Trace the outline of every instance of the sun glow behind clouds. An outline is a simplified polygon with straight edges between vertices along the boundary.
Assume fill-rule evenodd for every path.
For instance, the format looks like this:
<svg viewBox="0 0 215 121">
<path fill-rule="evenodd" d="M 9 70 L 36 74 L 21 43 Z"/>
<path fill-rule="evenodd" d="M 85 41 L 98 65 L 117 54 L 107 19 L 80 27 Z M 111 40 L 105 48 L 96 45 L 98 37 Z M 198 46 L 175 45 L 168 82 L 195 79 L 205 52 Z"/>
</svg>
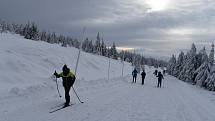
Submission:
<svg viewBox="0 0 215 121">
<path fill-rule="evenodd" d="M 146 4 L 148 4 L 150 8 L 150 11 L 161 11 L 167 9 L 168 5 L 170 2 L 170 0 L 146 0 Z"/>
<path fill-rule="evenodd" d="M 117 50 L 124 51 L 129 51 L 134 50 L 134 48 L 124 47 L 116 47 Z"/>
</svg>

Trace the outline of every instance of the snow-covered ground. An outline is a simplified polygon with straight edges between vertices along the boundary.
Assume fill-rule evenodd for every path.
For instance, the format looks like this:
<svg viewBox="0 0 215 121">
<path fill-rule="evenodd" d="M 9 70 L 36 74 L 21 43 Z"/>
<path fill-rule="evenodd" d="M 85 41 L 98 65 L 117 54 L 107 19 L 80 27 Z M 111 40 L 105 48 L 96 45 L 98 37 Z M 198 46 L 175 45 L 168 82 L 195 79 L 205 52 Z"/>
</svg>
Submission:
<svg viewBox="0 0 215 121">
<path fill-rule="evenodd" d="M 82 53 L 76 82 L 74 86 L 83 103 L 81 105 L 71 89 L 71 102 L 75 105 L 53 113 L 48 113 L 56 106 L 63 103 L 64 99 L 58 97 L 55 83 L 49 78 L 55 69 L 60 72 L 63 64 L 68 64 L 71 69 L 74 70 L 78 50 L 73 48 L 64 48 L 57 45 L 53 45 L 42 42 L 37 42 L 23 39 L 23 38 L 17 35 L 5 34 L 0 34 L 0 88 L 0 121 L 74 121 L 215 121 L 215 116 L 214 112 L 215 108 L 215 97 L 214 92 L 209 92 L 183 82 L 173 77 L 166 75 L 164 81 L 162 88 L 156 88 L 156 77 L 152 74 L 155 68 L 146 67 L 147 74 L 144 87 L 140 83 L 140 75 L 136 84 L 131 83 L 132 79 L 130 74 L 132 67 L 127 62 L 125 68 L 125 76 L 121 78 L 121 70 L 122 64 L 118 61 L 111 60 L 111 79 L 107 81 L 108 60 L 107 58 L 89 54 L 87 53 Z M 63 89 L 61 84 L 60 87 L 60 91 L 63 95 Z"/>
</svg>

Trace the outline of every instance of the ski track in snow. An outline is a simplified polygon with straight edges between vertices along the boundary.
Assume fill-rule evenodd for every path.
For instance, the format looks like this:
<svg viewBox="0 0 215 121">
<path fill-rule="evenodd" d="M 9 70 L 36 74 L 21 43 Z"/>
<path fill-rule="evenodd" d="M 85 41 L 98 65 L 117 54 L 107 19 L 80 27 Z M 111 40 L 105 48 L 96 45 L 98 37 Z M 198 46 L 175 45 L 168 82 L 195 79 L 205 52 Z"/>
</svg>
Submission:
<svg viewBox="0 0 215 121">
<path fill-rule="evenodd" d="M 5 104 L 6 107 L 11 104 L 15 106 L 17 105 L 23 105 L 4 112 L 0 115 L 2 121 L 53 121 L 65 120 L 76 121 L 214 121 L 215 117 L 214 111 L 215 107 L 214 103 L 210 100 L 204 95 L 199 92 L 197 88 L 193 88 L 189 85 L 174 78 L 169 76 L 165 76 L 164 82 L 162 88 L 156 88 L 156 78 L 151 72 L 147 74 L 144 87 L 140 83 L 140 78 L 138 78 L 138 83 L 131 83 L 132 78 L 128 75 L 122 78 L 115 78 L 108 81 L 106 80 L 95 80 L 91 82 L 93 83 L 87 82 L 79 83 L 78 86 L 77 91 L 80 97 L 84 102 L 83 104 L 80 104 L 71 89 L 72 96 L 71 101 L 76 104 L 64 109 L 50 114 L 51 107 L 56 106 L 64 102 L 64 99 L 56 99 L 59 98 L 55 95 L 49 95 L 49 90 L 47 90 L 47 93 L 43 94 L 44 97 L 38 97 L 42 95 L 36 95 L 36 97 L 32 97 L 34 100 L 27 98 L 18 98 Z M 25 99 L 24 103 L 22 104 L 21 101 Z"/>
</svg>

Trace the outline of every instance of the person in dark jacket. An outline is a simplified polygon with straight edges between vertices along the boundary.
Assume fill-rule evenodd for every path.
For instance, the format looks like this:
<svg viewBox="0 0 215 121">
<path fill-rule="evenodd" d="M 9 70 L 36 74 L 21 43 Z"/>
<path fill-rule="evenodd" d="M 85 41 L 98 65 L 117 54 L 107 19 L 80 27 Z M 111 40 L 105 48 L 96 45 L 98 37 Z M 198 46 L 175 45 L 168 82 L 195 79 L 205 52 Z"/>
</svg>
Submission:
<svg viewBox="0 0 215 121">
<path fill-rule="evenodd" d="M 65 90 L 65 96 L 66 104 L 65 102 L 64 106 L 68 106 L 70 102 L 70 97 L 69 92 L 74 83 L 76 78 L 74 74 L 75 73 L 72 73 L 68 67 L 66 66 L 68 65 L 64 65 L 62 69 L 63 73 L 62 71 L 59 75 L 55 70 L 54 76 L 55 74 L 56 78 L 58 78 L 62 77 L 64 90 Z"/>
<path fill-rule="evenodd" d="M 144 85 L 144 81 L 146 74 L 144 70 L 143 70 L 141 74 L 142 78 L 142 85 Z"/>
<path fill-rule="evenodd" d="M 137 73 L 138 73 L 136 69 L 136 67 L 132 72 L 133 79 L 133 83 L 136 83 Z"/>
<path fill-rule="evenodd" d="M 157 76 L 158 70 L 155 70 L 153 74 L 156 76 Z"/>
<path fill-rule="evenodd" d="M 167 70 L 163 70 L 163 75 L 165 75 L 166 71 Z"/>
<path fill-rule="evenodd" d="M 157 74 L 158 79 L 158 83 L 157 87 L 160 87 L 161 88 L 162 79 L 164 79 L 163 74 L 162 76 L 161 72 L 158 72 L 158 76 Z"/>
</svg>

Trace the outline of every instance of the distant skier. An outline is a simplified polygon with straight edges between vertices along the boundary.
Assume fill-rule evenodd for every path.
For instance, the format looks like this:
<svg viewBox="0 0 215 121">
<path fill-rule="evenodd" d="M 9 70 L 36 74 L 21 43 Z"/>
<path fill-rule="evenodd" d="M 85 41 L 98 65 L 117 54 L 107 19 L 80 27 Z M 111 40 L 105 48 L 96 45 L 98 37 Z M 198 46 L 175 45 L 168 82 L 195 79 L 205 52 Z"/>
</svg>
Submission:
<svg viewBox="0 0 215 121">
<path fill-rule="evenodd" d="M 164 79 L 163 74 L 162 76 L 161 72 L 158 72 L 157 78 L 158 76 L 158 82 L 157 87 L 160 87 L 161 88 L 162 79 Z"/>
<path fill-rule="evenodd" d="M 163 71 L 163 75 L 165 75 L 166 71 L 164 69 Z"/>
<path fill-rule="evenodd" d="M 56 78 L 58 78 L 62 77 L 64 90 L 65 90 L 65 97 L 66 103 L 65 101 L 64 107 L 69 106 L 70 101 L 70 97 L 69 92 L 74 83 L 76 78 L 74 74 L 75 73 L 72 73 L 68 67 L 66 66 L 68 65 L 64 65 L 62 69 L 63 73 L 62 71 L 59 75 L 55 70 L 54 76 L 55 74 Z"/>
<path fill-rule="evenodd" d="M 144 81 L 146 74 L 144 70 L 143 70 L 141 74 L 142 78 L 142 85 L 144 85 Z"/>
<path fill-rule="evenodd" d="M 132 72 L 133 79 L 133 83 L 136 83 L 137 73 L 138 73 L 135 67 L 134 70 Z"/>
<path fill-rule="evenodd" d="M 156 69 L 153 74 L 156 76 L 157 76 L 158 70 Z"/>
</svg>

